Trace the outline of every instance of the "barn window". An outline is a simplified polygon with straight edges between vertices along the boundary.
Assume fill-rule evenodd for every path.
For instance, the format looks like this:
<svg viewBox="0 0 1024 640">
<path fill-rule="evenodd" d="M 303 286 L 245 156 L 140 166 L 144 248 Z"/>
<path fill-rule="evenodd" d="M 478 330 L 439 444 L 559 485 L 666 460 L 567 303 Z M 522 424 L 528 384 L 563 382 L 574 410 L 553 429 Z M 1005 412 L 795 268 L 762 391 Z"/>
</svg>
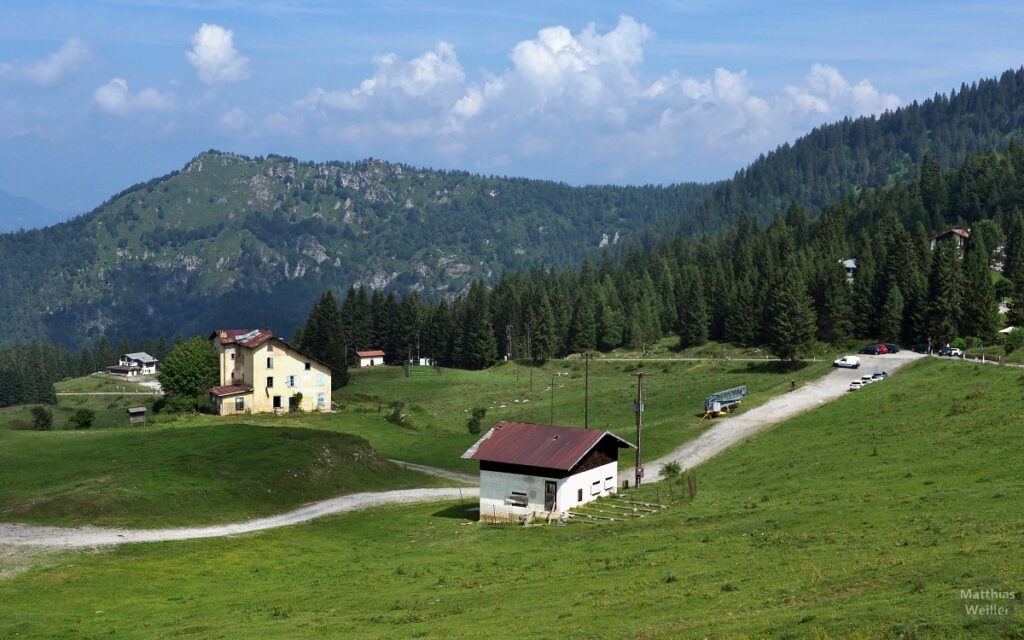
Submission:
<svg viewBox="0 0 1024 640">
<path fill-rule="evenodd" d="M 604 490 L 614 490 L 615 484 L 614 477 L 607 477 L 604 482 Z"/>
<path fill-rule="evenodd" d="M 305 370 L 307 371 L 311 370 L 311 363 L 309 362 L 305 362 L 304 365 Z"/>
<path fill-rule="evenodd" d="M 511 492 L 509 496 L 506 498 L 506 502 L 512 506 L 525 507 L 528 505 L 528 495 L 524 492 Z"/>
<path fill-rule="evenodd" d="M 600 494 L 601 490 L 601 481 L 599 480 L 593 482 L 591 488 L 591 495 L 596 495 Z"/>
<path fill-rule="evenodd" d="M 578 488 L 577 502 L 582 502 L 583 500 L 583 490 L 581 487 L 579 490 Z"/>
</svg>

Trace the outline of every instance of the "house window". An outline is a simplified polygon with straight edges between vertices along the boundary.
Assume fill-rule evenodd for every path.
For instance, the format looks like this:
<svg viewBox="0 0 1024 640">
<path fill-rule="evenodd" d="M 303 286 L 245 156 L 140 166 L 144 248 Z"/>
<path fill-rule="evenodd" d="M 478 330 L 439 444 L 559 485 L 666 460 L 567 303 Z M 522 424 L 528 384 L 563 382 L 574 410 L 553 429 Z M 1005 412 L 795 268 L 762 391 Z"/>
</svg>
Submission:
<svg viewBox="0 0 1024 640">
<path fill-rule="evenodd" d="M 311 363 L 309 362 L 305 362 L 304 366 L 306 371 L 312 370 L 311 369 Z"/>
<path fill-rule="evenodd" d="M 289 388 L 294 388 L 296 385 L 296 377 L 293 375 L 288 375 L 286 378 L 286 386 Z"/>
<path fill-rule="evenodd" d="M 318 386 L 324 386 L 326 383 L 326 376 L 323 374 L 318 374 L 316 380 L 317 387 Z"/>
<path fill-rule="evenodd" d="M 273 369 L 274 367 L 273 358 L 271 357 L 267 357 L 267 361 L 266 368 L 269 369 Z"/>
<path fill-rule="evenodd" d="M 244 397 L 237 397 L 235 400 L 235 410 L 240 412 L 245 410 L 245 404 Z"/>
<path fill-rule="evenodd" d="M 512 491 L 506 499 L 506 503 L 512 506 L 525 507 L 528 505 L 528 495 L 524 492 L 518 492 Z"/>
<path fill-rule="evenodd" d="M 268 344 L 267 349 L 268 352 L 272 352 L 274 351 L 273 344 Z"/>
<path fill-rule="evenodd" d="M 273 396 L 273 405 L 272 405 L 274 409 L 278 409 L 282 408 L 282 396 Z"/>
<path fill-rule="evenodd" d="M 273 388 L 274 384 L 274 378 L 272 377 L 267 377 L 267 382 L 266 387 L 269 388 Z"/>
<path fill-rule="evenodd" d="M 326 405 L 326 400 L 325 393 L 319 392 L 317 395 L 317 408 L 324 408 Z"/>
<path fill-rule="evenodd" d="M 591 488 L 591 495 L 596 495 L 600 494 L 601 490 L 601 481 L 593 481 Z"/>
<path fill-rule="evenodd" d="M 231 351 L 229 355 L 230 355 L 230 359 L 233 361 L 235 360 L 236 356 L 235 352 Z"/>
<path fill-rule="evenodd" d="M 606 477 L 604 483 L 604 490 L 614 490 L 615 484 L 614 477 Z"/>
<path fill-rule="evenodd" d="M 583 500 L 583 489 L 579 487 L 577 494 L 577 502 L 582 502 Z"/>
</svg>

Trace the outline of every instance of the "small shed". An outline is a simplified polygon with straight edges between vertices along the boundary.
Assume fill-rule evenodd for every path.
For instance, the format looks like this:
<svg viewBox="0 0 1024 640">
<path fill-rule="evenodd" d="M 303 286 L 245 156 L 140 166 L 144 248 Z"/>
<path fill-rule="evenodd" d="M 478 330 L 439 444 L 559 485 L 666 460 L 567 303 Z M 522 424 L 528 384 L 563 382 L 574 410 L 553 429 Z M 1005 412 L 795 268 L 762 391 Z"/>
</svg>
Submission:
<svg viewBox="0 0 1024 640">
<path fill-rule="evenodd" d="M 367 367 L 380 366 L 384 364 L 385 351 L 379 350 L 368 350 L 366 351 L 357 351 L 356 353 L 359 359 L 359 368 Z"/>
<path fill-rule="evenodd" d="M 634 446 L 608 431 L 501 421 L 496 424 L 461 457 L 480 461 L 480 517 L 482 521 L 495 522 L 513 521 L 532 514 L 560 515 L 579 505 L 616 492 L 618 450 Z"/>
<path fill-rule="evenodd" d="M 146 415 L 147 409 L 144 407 L 131 407 L 126 409 L 127 414 L 131 425 L 144 425 L 146 421 Z"/>
</svg>

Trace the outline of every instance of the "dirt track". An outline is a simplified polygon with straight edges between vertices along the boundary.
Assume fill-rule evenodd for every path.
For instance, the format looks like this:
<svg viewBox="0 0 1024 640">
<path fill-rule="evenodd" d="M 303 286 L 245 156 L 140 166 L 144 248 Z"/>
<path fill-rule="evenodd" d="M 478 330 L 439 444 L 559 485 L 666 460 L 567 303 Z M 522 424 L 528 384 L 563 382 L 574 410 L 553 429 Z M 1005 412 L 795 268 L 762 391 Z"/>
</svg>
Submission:
<svg viewBox="0 0 1024 640">
<path fill-rule="evenodd" d="M 317 502 L 283 514 L 237 523 L 210 526 L 144 530 L 134 529 L 121 530 L 92 527 L 66 528 L 16 524 L 0 524 L 0 545 L 57 549 L 98 547 L 130 543 L 184 540 L 235 535 L 303 523 L 320 517 L 383 505 L 478 497 L 479 491 L 477 487 L 416 489 L 352 494 Z M 851 380 L 880 369 L 892 372 L 907 362 L 922 356 L 907 351 L 894 355 L 862 357 L 862 368 L 835 370 L 822 378 L 740 414 L 717 420 L 713 427 L 694 440 L 668 455 L 645 464 L 645 474 L 649 481 L 658 479 L 662 464 L 676 460 L 684 469 L 693 467 L 737 443 L 792 416 L 844 395 Z M 397 461 L 392 461 L 415 470 L 457 481 L 476 481 L 474 477 L 465 474 Z M 633 481 L 634 471 L 630 466 L 619 473 L 619 479 Z"/>
<path fill-rule="evenodd" d="M 669 462 L 677 462 L 684 470 L 692 468 L 732 446 L 768 428 L 793 416 L 845 395 L 851 381 L 878 369 L 890 373 L 908 362 L 924 356 L 908 351 L 881 356 L 861 356 L 862 363 L 860 369 L 837 369 L 820 379 L 800 387 L 795 391 L 778 396 L 759 406 L 735 415 L 716 419 L 714 426 L 695 439 L 663 457 L 644 463 L 644 477 L 649 481 L 659 480 L 662 466 Z M 631 466 L 620 470 L 618 483 L 628 480 L 632 486 L 635 476 L 635 467 Z"/>
</svg>

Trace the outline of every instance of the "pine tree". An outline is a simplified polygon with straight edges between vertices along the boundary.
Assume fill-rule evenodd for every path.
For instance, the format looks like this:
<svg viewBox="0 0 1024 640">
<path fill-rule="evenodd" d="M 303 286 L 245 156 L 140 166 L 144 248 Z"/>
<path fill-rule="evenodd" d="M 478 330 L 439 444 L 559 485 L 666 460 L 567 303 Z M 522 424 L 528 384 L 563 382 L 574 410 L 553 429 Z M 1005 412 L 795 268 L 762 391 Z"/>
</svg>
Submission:
<svg viewBox="0 0 1024 640">
<path fill-rule="evenodd" d="M 930 309 L 929 318 L 930 334 L 934 341 L 941 344 L 950 341 L 959 335 L 959 312 L 963 293 L 961 267 L 958 247 L 952 242 L 939 242 L 934 252 L 932 271 L 929 278 L 929 291 Z"/>
<path fill-rule="evenodd" d="M 573 306 L 571 322 L 569 327 L 568 350 L 575 353 L 580 353 L 593 350 L 597 345 L 597 325 L 594 315 L 592 297 L 586 290 L 581 289 L 577 296 Z"/>
<path fill-rule="evenodd" d="M 998 318 L 998 308 L 988 262 L 988 251 L 981 237 L 973 235 L 968 244 L 963 264 L 964 280 L 963 301 L 961 306 L 962 330 L 964 334 L 979 337 L 986 341 L 991 340 L 995 335 Z"/>
<path fill-rule="evenodd" d="M 772 352 L 781 359 L 795 362 L 801 352 L 813 343 L 816 329 L 816 320 L 812 299 L 795 265 L 789 262 L 781 275 L 774 279 L 774 285 L 768 301 L 768 344 Z"/>
<path fill-rule="evenodd" d="M 78 376 L 84 376 L 89 375 L 97 371 L 97 366 L 95 358 L 91 350 L 87 346 L 83 346 L 79 359 L 78 368 Z"/>
<path fill-rule="evenodd" d="M 680 339 L 680 347 L 688 347 L 701 345 L 707 341 L 709 319 L 706 307 L 702 280 L 700 271 L 695 266 L 689 265 L 683 268 L 677 287 L 676 299 L 678 307 L 676 315 L 678 319 L 675 329 Z"/>
<path fill-rule="evenodd" d="M 557 339 L 555 333 L 555 322 L 553 312 L 546 292 L 542 290 L 536 298 L 536 302 L 530 314 L 530 334 L 532 357 L 535 362 L 541 362 L 556 355 L 556 349 Z"/>
<path fill-rule="evenodd" d="M 739 344 L 748 345 L 752 344 L 756 341 L 757 331 L 757 314 L 754 300 L 755 296 L 753 287 L 749 279 L 744 278 L 737 283 L 730 300 L 725 321 L 725 336 L 728 341 Z"/>
<path fill-rule="evenodd" d="M 467 296 L 462 320 L 461 343 L 461 349 L 458 355 L 462 365 L 468 369 L 481 369 L 492 365 L 497 359 L 497 348 L 496 339 L 491 322 L 488 304 L 486 287 L 482 281 L 475 281 L 471 286 Z"/>
<path fill-rule="evenodd" d="M 624 319 L 622 313 L 609 303 L 602 306 L 599 316 L 598 325 L 598 345 L 601 350 L 611 350 L 621 345 L 623 341 L 624 327 Z"/>
<path fill-rule="evenodd" d="M 886 341 L 895 341 L 899 339 L 902 331 L 902 322 L 904 311 L 904 300 L 901 292 L 899 286 L 893 286 L 888 291 L 884 302 L 879 320 L 879 334 L 882 339 Z"/>
<path fill-rule="evenodd" d="M 332 291 L 326 290 L 311 309 L 305 324 L 299 333 L 299 348 L 331 367 L 331 385 L 335 390 L 348 383 L 348 353 L 347 338 L 344 333 L 341 312 Z"/>
<path fill-rule="evenodd" d="M 103 335 L 97 347 L 95 359 L 96 365 L 99 369 L 105 369 L 118 363 L 118 355 L 114 351 L 107 337 Z"/>
<path fill-rule="evenodd" d="M 451 366 L 454 331 L 453 320 L 450 307 L 447 299 L 441 298 L 431 315 L 424 341 L 425 354 L 432 358 L 435 363 L 442 366 Z"/>
</svg>

